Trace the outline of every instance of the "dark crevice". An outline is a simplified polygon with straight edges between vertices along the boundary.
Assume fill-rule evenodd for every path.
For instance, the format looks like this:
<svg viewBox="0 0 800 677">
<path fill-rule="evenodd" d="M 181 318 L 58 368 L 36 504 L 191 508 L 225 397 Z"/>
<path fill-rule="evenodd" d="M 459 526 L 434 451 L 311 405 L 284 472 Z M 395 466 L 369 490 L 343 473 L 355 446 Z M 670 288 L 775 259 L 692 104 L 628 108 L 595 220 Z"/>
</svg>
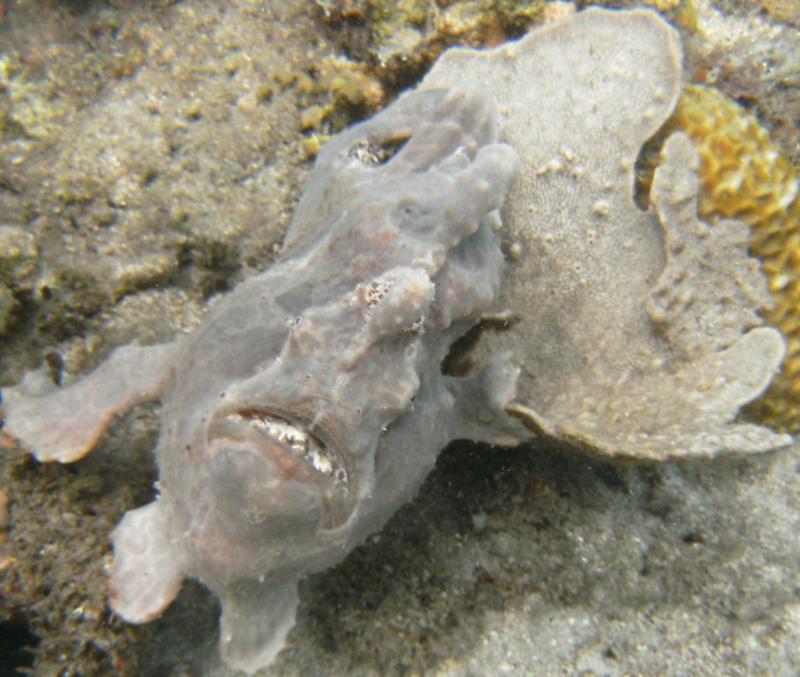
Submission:
<svg viewBox="0 0 800 677">
<path fill-rule="evenodd" d="M 34 661 L 34 651 L 40 640 L 31 630 L 28 623 L 24 617 L 18 614 L 13 614 L 10 618 L 0 621 L 0 674 L 4 675 L 13 676 L 30 674 Z"/>
</svg>

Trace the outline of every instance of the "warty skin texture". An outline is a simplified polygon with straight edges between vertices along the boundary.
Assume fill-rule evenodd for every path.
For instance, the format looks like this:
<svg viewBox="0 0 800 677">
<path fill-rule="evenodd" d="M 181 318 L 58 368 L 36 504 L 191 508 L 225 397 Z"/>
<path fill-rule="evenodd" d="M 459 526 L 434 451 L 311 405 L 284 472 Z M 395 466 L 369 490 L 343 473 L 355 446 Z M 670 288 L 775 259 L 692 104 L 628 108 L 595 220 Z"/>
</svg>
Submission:
<svg viewBox="0 0 800 677">
<path fill-rule="evenodd" d="M 186 576 L 198 578 L 218 594 L 222 603 L 220 649 L 228 665 L 251 673 L 273 661 L 294 622 L 299 578 L 339 561 L 415 494 L 443 446 L 459 436 L 515 445 L 515 427 L 502 412 L 513 396 L 517 372 L 501 354 L 474 377 L 458 379 L 442 375 L 440 366 L 452 342 L 472 326 L 497 295 L 503 259 L 492 227 L 518 164 L 513 149 L 497 142 L 493 99 L 479 89 L 444 89 L 406 95 L 378 116 L 337 136 L 323 149 L 286 239 L 283 258 L 266 272 L 243 283 L 213 308 L 195 332 L 168 345 L 118 348 L 95 372 L 67 388 L 55 389 L 37 372 L 5 392 L 5 432 L 44 461 L 74 462 L 89 451 L 114 415 L 146 399 L 162 400 L 162 424 L 156 455 L 160 473 L 158 499 L 127 514 L 113 533 L 114 557 L 110 583 L 112 608 L 131 623 L 153 620 L 173 600 Z"/>
</svg>

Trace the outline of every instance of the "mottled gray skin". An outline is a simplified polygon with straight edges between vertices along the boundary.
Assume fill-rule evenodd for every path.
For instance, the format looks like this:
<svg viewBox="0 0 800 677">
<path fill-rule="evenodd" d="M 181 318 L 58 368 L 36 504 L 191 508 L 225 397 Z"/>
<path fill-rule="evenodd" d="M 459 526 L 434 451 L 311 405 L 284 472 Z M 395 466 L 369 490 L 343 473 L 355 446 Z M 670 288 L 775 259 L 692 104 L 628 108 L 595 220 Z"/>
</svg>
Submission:
<svg viewBox="0 0 800 677">
<path fill-rule="evenodd" d="M 294 621 L 299 577 L 337 562 L 413 496 L 448 440 L 465 436 L 512 445 L 517 440 L 503 431 L 503 408 L 512 399 L 516 373 L 503 355 L 472 379 L 456 379 L 442 375 L 440 366 L 452 342 L 469 328 L 497 296 L 503 259 L 492 227 L 518 164 L 515 152 L 496 142 L 494 101 L 480 90 L 438 90 L 408 94 L 381 114 L 333 139 L 322 151 L 286 239 L 283 258 L 270 269 L 242 284 L 212 309 L 196 332 L 166 346 L 120 348 L 90 376 L 65 389 L 43 388 L 41 375 L 31 374 L 19 387 L 6 390 L 6 432 L 43 460 L 74 461 L 88 452 L 114 414 L 146 399 L 159 398 L 164 408 L 156 455 L 160 472 L 158 500 L 127 514 L 115 531 L 110 603 L 117 613 L 133 623 L 152 620 L 172 601 L 186 575 L 201 579 L 222 599 L 221 648 L 228 663 L 249 673 L 273 661 Z"/>
</svg>

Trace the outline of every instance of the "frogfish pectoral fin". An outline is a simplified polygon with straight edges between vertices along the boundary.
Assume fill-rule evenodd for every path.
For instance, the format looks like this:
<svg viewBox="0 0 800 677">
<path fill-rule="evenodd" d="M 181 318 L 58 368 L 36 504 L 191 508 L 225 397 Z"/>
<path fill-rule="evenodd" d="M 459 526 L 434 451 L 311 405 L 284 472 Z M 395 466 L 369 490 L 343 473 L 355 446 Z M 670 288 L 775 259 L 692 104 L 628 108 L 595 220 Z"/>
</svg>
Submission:
<svg viewBox="0 0 800 677">
<path fill-rule="evenodd" d="M 166 508 L 157 500 L 149 504 L 128 512 L 113 532 L 114 558 L 110 582 L 110 604 L 113 610 L 129 623 L 145 623 L 159 616 L 178 594 L 184 577 L 185 569 L 182 552 L 177 547 L 170 529 Z"/>
</svg>

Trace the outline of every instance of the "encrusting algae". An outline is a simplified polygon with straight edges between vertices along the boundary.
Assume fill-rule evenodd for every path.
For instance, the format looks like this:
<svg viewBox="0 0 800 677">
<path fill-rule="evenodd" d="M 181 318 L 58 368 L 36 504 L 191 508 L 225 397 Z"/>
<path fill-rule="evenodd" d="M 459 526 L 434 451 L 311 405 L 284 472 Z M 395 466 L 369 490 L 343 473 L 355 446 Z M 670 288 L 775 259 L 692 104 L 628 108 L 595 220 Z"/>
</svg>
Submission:
<svg viewBox="0 0 800 677">
<path fill-rule="evenodd" d="M 775 306 L 764 313 L 766 320 L 784 334 L 787 342 L 787 351 L 782 371 L 774 380 L 765 395 L 748 409 L 760 422 L 785 431 L 796 432 L 800 429 L 800 214 L 799 181 L 796 170 L 753 116 L 718 90 L 700 85 L 687 85 L 665 129 L 666 134 L 679 130 L 685 132 L 693 141 L 701 159 L 700 175 L 701 187 L 698 209 L 701 218 L 712 222 L 716 218 L 735 218 L 748 224 L 751 229 L 751 252 L 762 260 Z"/>
<path fill-rule="evenodd" d="M 463 82 L 465 72 L 492 93 L 503 116 L 502 138 L 516 149 L 521 159 L 519 178 L 507 199 L 501 236 L 508 252 L 515 243 L 520 256 L 506 270 L 496 307 L 508 308 L 518 320 L 502 331 L 482 332 L 469 355 L 478 364 L 509 351 L 520 368 L 516 398 L 505 410 L 536 438 L 547 436 L 598 457 L 623 461 L 660 461 L 759 452 L 788 445 L 792 437 L 738 418 L 738 411 L 765 392 L 785 356 L 785 341 L 779 329 L 765 325 L 759 311 L 773 303 L 760 261 L 749 253 L 750 227 L 733 219 L 727 227 L 709 227 L 697 216 L 699 158 L 688 135 L 675 132 L 666 140 L 649 195 L 653 210 L 641 210 L 630 195 L 643 146 L 664 127 L 681 95 L 684 58 L 679 34 L 651 10 L 619 12 L 589 8 L 494 50 L 453 49 L 441 57 L 421 85 L 434 90 Z"/>
</svg>

